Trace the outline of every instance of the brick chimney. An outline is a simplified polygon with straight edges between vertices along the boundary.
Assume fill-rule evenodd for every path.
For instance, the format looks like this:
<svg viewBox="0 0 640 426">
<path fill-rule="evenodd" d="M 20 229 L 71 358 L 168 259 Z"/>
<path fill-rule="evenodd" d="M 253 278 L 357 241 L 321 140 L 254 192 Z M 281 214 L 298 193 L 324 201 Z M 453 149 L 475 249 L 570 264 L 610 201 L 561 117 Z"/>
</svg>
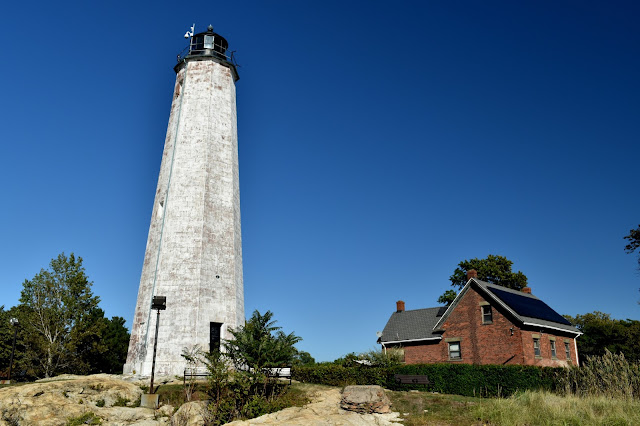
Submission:
<svg viewBox="0 0 640 426">
<path fill-rule="evenodd" d="M 527 286 L 527 287 L 522 288 L 521 292 L 522 291 L 524 293 L 530 294 L 532 293 L 531 288 Z"/>
<path fill-rule="evenodd" d="M 467 271 L 467 281 L 472 278 L 476 278 L 477 280 L 478 275 L 477 271 L 474 269 L 470 269 L 472 270 Z"/>
<path fill-rule="evenodd" d="M 396 302 L 397 306 L 397 312 L 403 312 L 405 309 L 405 302 L 400 300 Z"/>
</svg>

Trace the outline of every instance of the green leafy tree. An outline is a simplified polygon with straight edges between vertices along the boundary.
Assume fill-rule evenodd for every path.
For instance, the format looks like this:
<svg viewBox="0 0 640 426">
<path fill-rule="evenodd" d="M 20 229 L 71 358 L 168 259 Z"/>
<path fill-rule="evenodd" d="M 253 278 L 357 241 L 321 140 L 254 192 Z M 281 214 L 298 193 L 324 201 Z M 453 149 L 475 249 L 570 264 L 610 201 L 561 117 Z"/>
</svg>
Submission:
<svg viewBox="0 0 640 426">
<path fill-rule="evenodd" d="M 640 225 L 635 229 L 631 229 L 629 235 L 625 236 L 624 239 L 629 241 L 625 248 L 626 253 L 632 253 L 637 250 L 640 246 Z M 640 257 L 639 255 L 638 260 L 640 266 Z"/>
<path fill-rule="evenodd" d="M 636 251 L 640 246 L 640 225 L 635 229 L 631 229 L 629 235 L 625 236 L 624 239 L 629 241 L 624 250 L 628 253 L 632 253 Z M 639 255 L 638 260 L 639 270 L 640 268 L 640 257 Z M 640 300 L 638 303 L 640 304 Z"/>
<path fill-rule="evenodd" d="M 14 307 L 8 310 L 4 310 L 4 306 L 0 306 L 0 377 L 6 378 L 8 375 L 14 336 L 16 336 L 16 343 L 13 362 L 12 375 L 12 380 L 30 379 L 34 377 L 27 376 L 27 364 L 24 359 L 25 349 L 25 340 L 24 331 L 21 325 L 15 326 L 9 321 L 13 318 L 18 318 L 18 310 Z"/>
<path fill-rule="evenodd" d="M 100 299 L 92 294 L 91 288 L 92 284 L 85 273 L 81 257 L 76 258 L 73 253 L 68 257 L 63 253 L 51 260 L 48 271 L 43 269 L 30 280 L 25 280 L 20 298 L 21 308 L 21 322 L 29 337 L 27 344 L 33 365 L 38 366 L 40 374 L 49 377 L 55 373 L 74 366 L 84 369 L 85 363 L 83 355 L 88 340 L 94 340 L 98 329 L 97 320 L 99 316 L 96 311 Z"/>
<path fill-rule="evenodd" d="M 360 355 L 361 359 L 368 361 L 371 366 L 383 367 L 387 368 L 397 366 L 403 363 L 404 357 L 403 349 L 399 348 L 389 348 L 387 349 L 373 349 Z"/>
<path fill-rule="evenodd" d="M 297 351 L 294 345 L 303 339 L 293 333 L 287 334 L 281 331 L 281 327 L 275 326 L 276 321 L 272 320 L 274 314 L 268 310 L 263 316 L 257 309 L 245 324 L 230 332 L 233 338 L 224 342 L 224 347 L 227 355 L 233 362 L 236 367 L 241 369 L 248 367 L 257 371 L 262 371 L 268 368 L 281 367 L 292 364 Z"/>
<path fill-rule="evenodd" d="M 453 290 L 448 290 L 440 296 L 437 301 L 440 305 L 441 304 L 448 306 L 454 301 L 457 295 L 457 293 Z"/>
<path fill-rule="evenodd" d="M 356 360 L 357 362 L 360 358 L 355 352 L 351 352 L 342 357 L 335 359 L 332 363 L 336 365 L 340 365 L 346 367 L 351 367 L 357 365 Z"/>
<path fill-rule="evenodd" d="M 581 359 L 585 359 L 589 356 L 604 356 L 607 350 L 614 354 L 623 353 L 628 360 L 634 362 L 640 361 L 640 321 L 627 319 L 628 320 L 620 320 L 612 319 L 609 313 L 608 314 L 597 311 L 574 317 L 564 316 L 584 334 L 577 339 L 578 352 Z"/>
<path fill-rule="evenodd" d="M 479 279 L 483 281 L 513 289 L 520 290 L 527 286 L 527 278 L 521 271 L 513 272 L 512 269 L 513 262 L 503 256 L 495 255 L 488 255 L 486 259 L 481 259 L 475 258 L 460 262 L 454 272 L 450 277 L 451 285 L 459 290 L 461 290 L 467 282 L 467 271 L 474 269 L 477 271 Z M 438 298 L 438 303 L 449 304 L 455 299 L 456 292 L 449 290 Z"/>
<path fill-rule="evenodd" d="M 125 320 L 121 317 L 114 316 L 111 320 L 105 318 L 102 309 L 97 308 L 92 311 L 87 320 L 81 325 L 83 338 L 75 343 L 77 360 L 74 367 L 76 371 L 87 373 L 98 373 L 121 374 L 126 359 L 130 334 L 125 326 Z"/>
<path fill-rule="evenodd" d="M 125 325 L 126 322 L 124 318 L 117 316 L 113 316 L 110 320 L 106 320 L 106 326 L 102 335 L 102 339 L 106 347 L 106 351 L 100 364 L 103 368 L 103 372 L 111 374 L 121 374 L 126 360 L 130 338 L 130 334 Z"/>
<path fill-rule="evenodd" d="M 315 360 L 311 355 L 311 354 L 305 351 L 300 351 L 296 350 L 292 364 L 292 365 L 299 366 L 312 366 L 316 364 Z"/>
</svg>

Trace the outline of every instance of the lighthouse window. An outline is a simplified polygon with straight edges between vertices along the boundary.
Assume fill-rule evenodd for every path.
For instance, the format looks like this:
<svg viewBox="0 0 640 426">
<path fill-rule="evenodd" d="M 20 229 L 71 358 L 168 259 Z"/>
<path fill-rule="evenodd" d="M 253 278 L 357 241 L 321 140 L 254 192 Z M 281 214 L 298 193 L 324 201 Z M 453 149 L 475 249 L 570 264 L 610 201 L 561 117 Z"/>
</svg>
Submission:
<svg viewBox="0 0 640 426">
<path fill-rule="evenodd" d="M 157 211 L 157 215 L 158 217 L 162 217 L 164 209 L 164 200 L 161 200 L 159 203 L 159 205 Z"/>
<path fill-rule="evenodd" d="M 216 352 L 220 352 L 221 336 L 221 329 L 222 323 L 212 322 L 210 324 L 210 353 Z"/>
<path fill-rule="evenodd" d="M 214 47 L 214 36 L 212 35 L 205 35 L 204 38 L 204 48 L 207 49 L 213 49 Z"/>
</svg>

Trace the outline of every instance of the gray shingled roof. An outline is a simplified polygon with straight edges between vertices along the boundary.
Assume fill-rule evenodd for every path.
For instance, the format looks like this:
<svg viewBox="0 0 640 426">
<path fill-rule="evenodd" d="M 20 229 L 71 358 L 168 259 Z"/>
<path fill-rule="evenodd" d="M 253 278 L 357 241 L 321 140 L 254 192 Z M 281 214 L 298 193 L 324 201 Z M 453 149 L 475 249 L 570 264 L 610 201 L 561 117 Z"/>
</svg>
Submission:
<svg viewBox="0 0 640 426">
<path fill-rule="evenodd" d="M 441 315 L 445 312 L 446 308 L 442 307 L 430 308 L 398 312 L 394 312 L 391 316 L 385 327 L 379 340 L 382 343 L 396 342 L 401 341 L 424 340 L 432 338 L 440 338 L 442 333 L 433 333 L 433 328 L 438 321 Z"/>
</svg>

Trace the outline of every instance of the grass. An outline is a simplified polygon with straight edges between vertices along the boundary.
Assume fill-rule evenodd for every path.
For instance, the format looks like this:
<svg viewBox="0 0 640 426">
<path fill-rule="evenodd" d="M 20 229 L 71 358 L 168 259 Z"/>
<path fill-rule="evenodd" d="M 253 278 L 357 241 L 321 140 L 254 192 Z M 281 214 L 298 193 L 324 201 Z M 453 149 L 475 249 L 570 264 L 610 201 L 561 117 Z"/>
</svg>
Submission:
<svg viewBox="0 0 640 426">
<path fill-rule="evenodd" d="M 183 384 L 165 384 L 156 387 L 155 391 L 159 396 L 159 401 L 160 405 L 170 405 L 177 408 L 186 402 L 185 391 Z M 191 398 L 191 401 L 207 400 L 208 398 L 206 391 L 206 382 L 198 382 L 196 385 Z"/>
<path fill-rule="evenodd" d="M 102 423 L 101 419 L 89 411 L 81 416 L 67 419 L 66 426 L 78 426 L 87 424 L 92 425 L 97 425 Z"/>
<path fill-rule="evenodd" d="M 114 407 L 126 407 L 127 405 L 130 401 L 128 398 L 123 397 L 120 395 L 118 395 L 115 402 L 113 404 Z"/>
<path fill-rule="evenodd" d="M 478 420 L 473 411 L 476 406 L 483 401 L 479 398 L 440 394 L 436 394 L 428 392 L 394 392 L 390 391 L 386 393 L 392 401 L 392 410 L 400 413 L 405 426 L 432 425 L 465 425 L 478 424 Z"/>
<path fill-rule="evenodd" d="M 503 399 L 485 399 L 421 392 L 387 392 L 393 404 L 392 409 L 400 413 L 405 426 L 430 425 L 490 425 L 494 426 L 543 425 L 553 426 L 558 425 L 594 426 L 607 425 L 633 425 L 640 424 L 640 401 L 626 398 L 615 398 L 600 396 L 579 397 L 573 396 L 562 396 L 540 391 L 528 391 Z"/>
<path fill-rule="evenodd" d="M 474 410 L 477 417 L 496 425 L 574 425 L 578 426 L 623 425 L 635 425 L 640 424 L 640 401 L 623 398 L 613 398 L 602 396 L 589 396 L 585 397 L 569 396 L 560 396 L 546 392 L 536 392 L 528 391 L 505 399 L 496 399 L 486 400 Z"/>
</svg>

